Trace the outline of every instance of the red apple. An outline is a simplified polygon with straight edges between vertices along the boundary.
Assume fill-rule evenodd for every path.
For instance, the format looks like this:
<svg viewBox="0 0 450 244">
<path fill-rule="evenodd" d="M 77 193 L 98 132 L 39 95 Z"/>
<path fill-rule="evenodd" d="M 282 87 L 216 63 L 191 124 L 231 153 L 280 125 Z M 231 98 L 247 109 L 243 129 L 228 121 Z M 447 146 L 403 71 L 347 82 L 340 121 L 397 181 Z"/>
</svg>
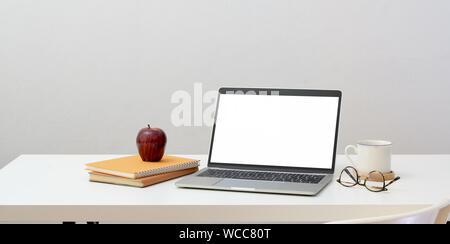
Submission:
<svg viewBox="0 0 450 244">
<path fill-rule="evenodd" d="M 164 155 L 165 147 L 167 140 L 165 133 L 161 129 L 155 128 L 151 128 L 149 124 L 147 128 L 143 128 L 139 133 L 136 140 L 139 153 L 143 161 L 148 162 L 157 162 L 161 160 Z"/>
</svg>

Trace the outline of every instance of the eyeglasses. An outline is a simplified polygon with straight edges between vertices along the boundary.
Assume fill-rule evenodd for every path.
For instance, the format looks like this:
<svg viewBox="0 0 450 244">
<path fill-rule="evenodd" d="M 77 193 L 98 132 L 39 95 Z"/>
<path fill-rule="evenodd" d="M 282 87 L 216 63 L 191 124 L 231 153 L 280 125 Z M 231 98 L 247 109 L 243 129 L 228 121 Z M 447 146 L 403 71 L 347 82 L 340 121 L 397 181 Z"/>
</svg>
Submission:
<svg viewBox="0 0 450 244">
<path fill-rule="evenodd" d="M 400 180 L 400 177 L 397 177 L 388 183 L 386 185 L 385 176 L 379 171 L 374 171 L 370 172 L 367 176 L 361 177 L 358 172 L 354 167 L 349 166 L 343 169 L 337 182 L 346 187 L 353 187 L 357 185 L 363 186 L 367 189 L 372 192 L 381 192 L 389 190 L 386 187 L 399 180 Z"/>
</svg>

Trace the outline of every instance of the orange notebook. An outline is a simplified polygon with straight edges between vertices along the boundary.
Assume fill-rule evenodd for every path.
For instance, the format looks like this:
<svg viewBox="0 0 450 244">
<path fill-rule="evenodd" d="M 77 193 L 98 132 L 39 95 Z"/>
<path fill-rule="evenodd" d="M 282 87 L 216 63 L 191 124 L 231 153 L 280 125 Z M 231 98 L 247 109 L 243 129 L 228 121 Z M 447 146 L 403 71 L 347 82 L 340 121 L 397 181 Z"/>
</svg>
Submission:
<svg viewBox="0 0 450 244">
<path fill-rule="evenodd" d="M 115 176 L 100 173 L 96 172 L 90 172 L 89 175 L 90 181 L 95 182 L 107 183 L 111 184 L 131 186 L 140 187 L 145 187 L 173 179 L 190 174 L 194 173 L 198 171 L 198 167 L 177 171 L 160 174 L 141 178 L 139 179 L 131 179 Z"/>
<path fill-rule="evenodd" d="M 126 157 L 115 159 L 92 163 L 86 164 L 88 170 L 94 171 L 106 174 L 118 176 L 132 179 L 136 179 L 148 176 L 192 168 L 199 166 L 199 160 L 185 158 L 173 156 L 165 155 L 160 162 L 144 162 L 138 154 L 134 156 Z"/>
</svg>

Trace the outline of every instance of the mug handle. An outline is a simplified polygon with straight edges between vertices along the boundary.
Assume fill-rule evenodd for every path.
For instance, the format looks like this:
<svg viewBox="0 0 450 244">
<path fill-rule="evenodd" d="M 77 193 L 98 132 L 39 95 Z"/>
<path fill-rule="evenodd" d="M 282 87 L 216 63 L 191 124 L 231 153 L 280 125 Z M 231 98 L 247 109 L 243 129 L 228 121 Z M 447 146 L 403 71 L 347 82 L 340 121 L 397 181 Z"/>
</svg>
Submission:
<svg viewBox="0 0 450 244">
<path fill-rule="evenodd" d="M 356 146 L 352 145 L 348 145 L 345 149 L 345 154 L 349 161 L 355 166 L 356 164 L 354 160 L 350 157 L 349 152 L 350 149 L 353 149 L 355 153 L 358 153 L 358 148 Z"/>
</svg>

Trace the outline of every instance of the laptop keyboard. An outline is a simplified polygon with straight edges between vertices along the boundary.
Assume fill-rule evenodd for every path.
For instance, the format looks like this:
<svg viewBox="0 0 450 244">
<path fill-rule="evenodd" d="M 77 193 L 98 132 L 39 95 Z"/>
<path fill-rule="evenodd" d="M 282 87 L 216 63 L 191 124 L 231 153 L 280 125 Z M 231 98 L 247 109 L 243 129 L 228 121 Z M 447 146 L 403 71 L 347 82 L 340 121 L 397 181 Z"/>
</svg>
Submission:
<svg viewBox="0 0 450 244">
<path fill-rule="evenodd" d="M 207 170 L 197 176 L 204 177 L 227 178 L 232 179 L 258 180 L 263 181 L 289 182 L 300 183 L 317 184 L 326 176 L 322 175 L 299 174 L 293 173 L 265 172 L 257 171 L 228 170 L 211 169 Z"/>
</svg>

